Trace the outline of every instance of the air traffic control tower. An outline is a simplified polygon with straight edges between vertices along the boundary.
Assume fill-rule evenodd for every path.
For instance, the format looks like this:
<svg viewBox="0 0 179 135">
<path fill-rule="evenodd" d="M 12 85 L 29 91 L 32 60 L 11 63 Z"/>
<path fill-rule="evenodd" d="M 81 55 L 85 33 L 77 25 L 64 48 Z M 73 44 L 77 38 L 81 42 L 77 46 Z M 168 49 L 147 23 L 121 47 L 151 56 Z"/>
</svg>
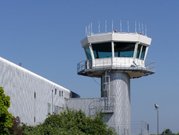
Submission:
<svg viewBox="0 0 179 135">
<path fill-rule="evenodd" d="M 114 128 L 119 135 L 131 135 L 131 110 L 130 87 L 130 79 L 138 78 L 149 75 L 153 73 L 149 68 L 145 66 L 145 62 L 148 50 L 151 43 L 151 38 L 147 37 L 146 35 L 137 33 L 116 32 L 112 32 L 100 33 L 95 34 L 91 34 L 84 38 L 81 42 L 82 46 L 84 49 L 86 56 L 86 60 L 78 64 L 77 71 L 79 75 L 101 78 L 101 98 L 104 103 L 104 107 L 102 111 L 105 115 L 104 116 L 104 120 L 109 126 Z"/>
</svg>

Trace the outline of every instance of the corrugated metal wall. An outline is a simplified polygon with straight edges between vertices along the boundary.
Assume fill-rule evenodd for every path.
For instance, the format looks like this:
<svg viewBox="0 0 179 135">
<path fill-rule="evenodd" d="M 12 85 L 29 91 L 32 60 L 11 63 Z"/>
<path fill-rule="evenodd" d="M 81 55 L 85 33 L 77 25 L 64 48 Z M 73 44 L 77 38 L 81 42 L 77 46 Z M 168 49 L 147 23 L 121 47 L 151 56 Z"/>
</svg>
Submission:
<svg viewBox="0 0 179 135">
<path fill-rule="evenodd" d="M 10 95 L 11 105 L 9 111 L 15 116 L 19 116 L 21 121 L 30 125 L 34 125 L 43 122 L 43 120 L 47 117 L 48 113 L 57 112 L 61 111 L 65 106 L 65 98 L 69 98 L 70 94 L 69 90 L 46 79 L 31 72 L 10 62 L 2 58 L 0 58 L 0 86 L 4 87 L 5 92 L 9 97 Z M 52 106 L 53 103 L 53 108 Z"/>
</svg>

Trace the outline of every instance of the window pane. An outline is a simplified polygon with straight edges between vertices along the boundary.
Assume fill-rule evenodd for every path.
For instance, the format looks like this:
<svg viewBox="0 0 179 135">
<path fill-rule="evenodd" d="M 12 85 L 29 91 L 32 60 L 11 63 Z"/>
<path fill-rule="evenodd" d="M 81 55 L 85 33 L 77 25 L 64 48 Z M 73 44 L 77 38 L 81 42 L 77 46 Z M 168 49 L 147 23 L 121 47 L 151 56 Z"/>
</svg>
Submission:
<svg viewBox="0 0 179 135">
<path fill-rule="evenodd" d="M 84 47 L 86 55 L 88 60 L 91 60 L 91 55 L 89 47 L 86 47 L 85 49 Z"/>
<path fill-rule="evenodd" d="M 137 54 L 136 58 L 139 58 L 140 54 L 141 47 L 143 47 L 139 44 L 138 43 Z"/>
<path fill-rule="evenodd" d="M 105 58 L 112 57 L 112 53 L 111 42 L 106 42 L 108 43 L 104 43 L 92 44 L 93 51 L 94 53 L 94 57 L 97 58 Z"/>
<path fill-rule="evenodd" d="M 50 114 L 51 110 L 51 104 L 49 103 L 47 105 L 48 107 L 48 111 L 47 109 L 48 116 Z"/>
<path fill-rule="evenodd" d="M 55 89 L 55 96 L 57 93 L 57 89 Z"/>
<path fill-rule="evenodd" d="M 141 55 L 141 59 L 144 60 L 146 48 L 146 46 L 143 46 Z"/>
<path fill-rule="evenodd" d="M 133 57 L 134 51 L 135 43 L 131 43 L 119 42 L 114 42 L 114 45 L 115 57 Z"/>
</svg>

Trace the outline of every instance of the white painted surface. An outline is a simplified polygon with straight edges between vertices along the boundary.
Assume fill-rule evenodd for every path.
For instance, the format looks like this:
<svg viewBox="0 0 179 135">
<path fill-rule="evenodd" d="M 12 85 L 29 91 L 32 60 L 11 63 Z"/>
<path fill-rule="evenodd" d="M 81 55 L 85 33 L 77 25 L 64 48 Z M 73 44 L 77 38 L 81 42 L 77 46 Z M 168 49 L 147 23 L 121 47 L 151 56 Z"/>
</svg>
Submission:
<svg viewBox="0 0 179 135">
<path fill-rule="evenodd" d="M 113 33 L 104 33 L 96 34 L 88 36 L 84 39 L 81 42 L 81 43 L 83 47 L 88 45 L 88 43 L 99 43 L 112 41 L 125 42 L 139 42 L 139 43 L 147 45 L 147 46 L 151 44 L 151 38 L 148 37 L 144 35 L 137 33 L 131 33 L 119 32 L 115 32 L 117 33 L 111 32 Z"/>
<path fill-rule="evenodd" d="M 116 57 L 112 58 L 107 58 L 95 59 L 92 64 L 92 67 L 95 68 L 102 68 L 100 67 L 106 68 L 104 67 L 108 68 L 106 67 L 117 68 L 128 68 L 132 66 L 145 67 L 144 62 L 143 60 L 137 59 L 126 57 Z"/>
</svg>

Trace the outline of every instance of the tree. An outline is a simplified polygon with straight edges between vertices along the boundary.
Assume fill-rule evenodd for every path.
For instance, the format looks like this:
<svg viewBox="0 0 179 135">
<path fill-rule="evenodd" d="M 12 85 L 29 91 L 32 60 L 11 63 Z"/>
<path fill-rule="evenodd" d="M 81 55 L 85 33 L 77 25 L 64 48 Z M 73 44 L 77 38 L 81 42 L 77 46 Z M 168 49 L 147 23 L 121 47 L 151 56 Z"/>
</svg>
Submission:
<svg viewBox="0 0 179 135">
<path fill-rule="evenodd" d="M 162 133 L 162 135 L 173 135 L 172 131 L 169 129 L 165 129 Z"/>
<path fill-rule="evenodd" d="M 165 129 L 162 133 L 161 135 L 179 135 L 179 133 L 175 133 L 177 134 L 173 133 L 170 129 Z"/>
<path fill-rule="evenodd" d="M 0 134 L 8 134 L 8 127 L 9 129 L 12 125 L 12 118 L 13 118 L 12 114 L 8 112 L 8 108 L 10 107 L 10 97 L 5 95 L 4 92 L 3 88 L 1 86 L 0 89 Z"/>
<path fill-rule="evenodd" d="M 13 117 L 13 124 L 11 128 L 9 128 L 9 133 L 12 135 L 22 135 L 23 130 L 23 126 L 21 122 L 19 117 L 17 116 L 18 117 Z"/>
<path fill-rule="evenodd" d="M 44 122 L 44 123 L 37 126 L 33 128 L 34 127 L 29 127 L 24 130 L 24 134 L 29 135 L 33 134 L 34 135 L 39 135 L 43 134 L 48 135 L 71 135 L 69 134 L 78 135 L 113 135 L 115 134 L 113 130 L 107 127 L 107 126 L 102 120 L 102 116 L 99 114 L 94 117 L 95 118 L 89 117 L 88 117 L 81 111 L 66 110 L 60 114 L 54 115 L 50 115 Z"/>
</svg>

